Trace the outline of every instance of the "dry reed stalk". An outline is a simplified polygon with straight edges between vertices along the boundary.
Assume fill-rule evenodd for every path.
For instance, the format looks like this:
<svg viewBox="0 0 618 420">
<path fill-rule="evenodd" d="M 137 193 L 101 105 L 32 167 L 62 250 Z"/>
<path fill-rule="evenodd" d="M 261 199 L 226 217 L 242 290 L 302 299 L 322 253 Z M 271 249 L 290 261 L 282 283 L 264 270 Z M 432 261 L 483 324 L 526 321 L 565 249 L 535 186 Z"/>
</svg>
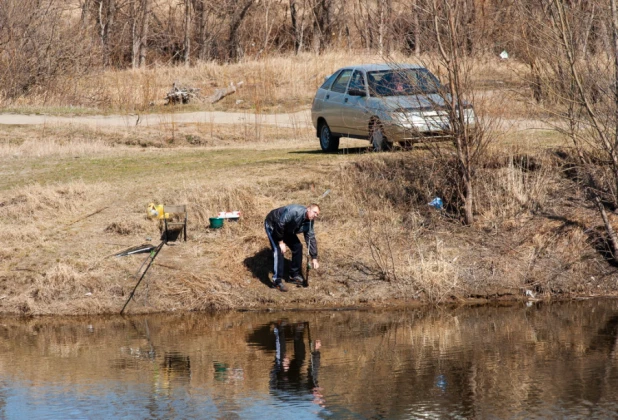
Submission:
<svg viewBox="0 0 618 420">
<path fill-rule="evenodd" d="M 511 156 L 506 158 L 507 162 L 506 166 L 488 171 L 481 176 L 482 182 L 478 184 L 479 207 L 478 211 L 482 220 L 493 221 L 508 219 L 527 211 L 544 207 L 549 199 L 550 193 L 559 180 L 548 162 L 540 163 L 542 158 L 537 157 L 538 162 L 535 168 L 525 168 L 526 161 L 533 158 L 529 156 Z"/>
<path fill-rule="evenodd" d="M 417 248 L 414 253 L 410 253 L 407 264 L 401 264 L 402 277 L 407 278 L 418 292 L 422 296 L 430 302 L 436 303 L 440 303 L 448 300 L 452 297 L 461 295 L 463 286 L 459 278 L 459 269 L 456 263 L 457 257 L 448 256 L 443 240 L 436 237 L 433 249 L 423 249 L 417 243 Z"/>
</svg>

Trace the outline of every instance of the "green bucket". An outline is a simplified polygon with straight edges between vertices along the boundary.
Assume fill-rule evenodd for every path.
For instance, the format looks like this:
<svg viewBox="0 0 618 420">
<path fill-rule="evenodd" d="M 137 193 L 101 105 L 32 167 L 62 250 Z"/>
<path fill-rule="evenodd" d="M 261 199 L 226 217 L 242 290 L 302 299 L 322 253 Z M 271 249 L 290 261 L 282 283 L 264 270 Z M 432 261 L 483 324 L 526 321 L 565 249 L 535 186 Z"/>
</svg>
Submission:
<svg viewBox="0 0 618 420">
<path fill-rule="evenodd" d="M 210 224 L 210 228 L 217 229 L 223 227 L 224 218 L 215 217 L 211 217 L 210 219 L 209 217 Z"/>
</svg>

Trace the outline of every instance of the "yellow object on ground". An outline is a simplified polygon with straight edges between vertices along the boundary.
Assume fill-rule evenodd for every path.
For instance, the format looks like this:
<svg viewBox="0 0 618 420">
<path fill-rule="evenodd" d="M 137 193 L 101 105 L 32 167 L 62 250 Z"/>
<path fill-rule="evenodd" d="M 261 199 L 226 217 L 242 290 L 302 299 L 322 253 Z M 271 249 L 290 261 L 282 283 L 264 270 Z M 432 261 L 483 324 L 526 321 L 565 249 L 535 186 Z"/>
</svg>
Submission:
<svg viewBox="0 0 618 420">
<path fill-rule="evenodd" d="M 147 208 L 147 213 L 148 217 L 154 218 L 161 219 L 168 217 L 168 216 L 164 211 L 164 206 L 161 204 L 155 205 L 154 203 L 150 203 Z"/>
</svg>

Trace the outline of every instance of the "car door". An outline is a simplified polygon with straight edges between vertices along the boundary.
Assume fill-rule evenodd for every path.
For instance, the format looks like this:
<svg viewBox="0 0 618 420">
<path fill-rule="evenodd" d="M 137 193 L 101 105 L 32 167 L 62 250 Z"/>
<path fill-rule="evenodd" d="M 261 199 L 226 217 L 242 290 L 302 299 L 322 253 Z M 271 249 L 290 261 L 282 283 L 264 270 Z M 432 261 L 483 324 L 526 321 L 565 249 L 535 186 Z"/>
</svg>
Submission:
<svg viewBox="0 0 618 420">
<path fill-rule="evenodd" d="M 330 89 L 324 97 L 322 104 L 322 109 L 321 114 L 324 118 L 329 126 L 332 132 L 337 133 L 346 133 L 342 118 L 342 108 L 345 97 L 348 84 L 352 74 L 352 69 L 343 69 L 333 83 Z"/>
<path fill-rule="evenodd" d="M 354 70 L 346 91 L 346 95 L 343 100 L 342 109 L 342 119 L 347 133 L 351 135 L 367 135 L 368 120 L 367 103 L 367 86 L 364 72 L 359 70 Z M 350 94 L 351 91 L 364 92 L 364 96 L 356 94 Z"/>
</svg>

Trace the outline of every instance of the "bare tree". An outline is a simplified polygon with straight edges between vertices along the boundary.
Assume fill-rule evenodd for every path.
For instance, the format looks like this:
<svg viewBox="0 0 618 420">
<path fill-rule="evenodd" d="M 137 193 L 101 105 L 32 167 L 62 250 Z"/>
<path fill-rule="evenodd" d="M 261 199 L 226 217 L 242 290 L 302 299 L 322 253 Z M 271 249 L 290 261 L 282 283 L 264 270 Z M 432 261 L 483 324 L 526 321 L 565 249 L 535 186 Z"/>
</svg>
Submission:
<svg viewBox="0 0 618 420">
<path fill-rule="evenodd" d="M 326 45 L 330 44 L 331 36 L 331 21 L 333 9 L 333 4 L 334 0 L 311 0 L 313 3 L 313 16 L 314 16 L 312 37 L 313 43 L 313 50 L 317 53 L 321 53 Z"/>
<path fill-rule="evenodd" d="M 131 21 L 132 48 L 132 67 L 135 68 L 146 66 L 146 54 L 148 38 L 149 19 L 150 9 L 150 0 L 135 0 L 131 2 L 132 22 Z"/>
<path fill-rule="evenodd" d="M 209 39 L 208 20 L 210 10 L 205 0 L 193 0 L 193 9 L 195 12 L 196 40 L 198 48 L 197 56 L 201 60 L 205 60 L 210 57 L 210 51 L 208 39 Z"/>
<path fill-rule="evenodd" d="M 84 0 L 81 6 L 81 15 L 80 19 L 82 26 L 85 26 L 88 19 L 88 12 L 90 8 L 90 6 L 91 0 Z"/>
<path fill-rule="evenodd" d="M 302 28 L 298 20 L 297 0 L 289 0 L 290 14 L 292 30 L 293 35 L 294 39 L 294 49 L 295 55 L 299 53 L 302 47 Z"/>
<path fill-rule="evenodd" d="M 191 43 L 191 39 L 190 35 L 191 31 L 191 0 L 184 0 L 184 28 L 183 55 L 183 59 L 185 66 L 190 66 Z"/>
<path fill-rule="evenodd" d="M 233 3 L 234 6 L 231 12 L 231 17 L 228 28 L 227 50 L 226 53 L 228 60 L 236 60 L 240 55 L 240 46 L 238 33 L 239 29 L 249 10 L 253 4 L 253 0 L 246 0 Z"/>
<path fill-rule="evenodd" d="M 388 54 L 387 39 L 389 24 L 387 23 L 391 21 L 390 10 L 390 1 L 386 0 L 378 0 L 378 17 L 379 15 L 378 24 L 378 54 L 383 55 Z"/>
<path fill-rule="evenodd" d="M 542 64 L 547 71 L 547 85 L 554 87 L 547 93 L 553 96 L 557 109 L 555 114 L 562 119 L 563 124 L 556 124 L 557 129 L 568 135 L 575 149 L 587 196 L 598 210 L 605 226 L 614 257 L 618 259 L 618 239 L 609 220 L 604 203 L 610 203 L 615 209 L 618 204 L 618 12 L 615 0 L 610 0 L 608 9 L 603 13 L 607 18 L 607 27 L 611 28 L 612 48 L 609 57 L 591 55 L 590 49 L 585 46 L 589 31 L 589 24 L 582 25 L 593 11 L 586 2 L 556 0 L 547 0 L 545 7 L 551 23 L 550 30 L 555 42 L 537 51 L 544 55 Z M 598 154 L 602 159 L 591 159 Z"/>
<path fill-rule="evenodd" d="M 261 31 L 256 31 L 259 33 L 263 33 L 261 42 L 251 41 L 251 46 L 262 45 L 256 56 L 258 57 L 265 51 L 269 51 L 271 48 L 271 36 L 273 33 L 273 28 L 279 26 L 284 26 L 277 19 L 279 12 L 278 7 L 279 5 L 277 0 L 270 0 L 272 1 L 263 2 L 262 9 L 264 13 L 263 16 L 263 23 L 257 26 L 262 26 Z M 302 44 L 302 31 L 299 27 L 293 30 L 295 42 L 299 40 Z M 290 2 L 290 13 L 297 11 L 293 9 L 294 3 Z M 293 27 L 297 23 L 295 15 L 292 23 Z M 300 47 L 295 46 L 294 53 L 297 54 Z M 276 30 L 275 31 L 274 38 L 278 38 Z M 296 31 L 301 32 L 297 37 Z"/>
<path fill-rule="evenodd" d="M 116 0 L 95 0 L 95 2 L 98 6 L 97 22 L 99 29 L 99 34 L 103 48 L 104 62 L 105 67 L 111 65 L 111 43 L 110 39 L 114 29 L 116 14 Z"/>
<path fill-rule="evenodd" d="M 54 0 L 0 0 L 0 82 L 3 98 L 10 100 L 34 93 L 43 93 L 43 98 L 56 80 L 67 74 L 80 74 L 91 69 L 98 54 L 92 54 L 92 47 L 84 34 L 88 29 L 83 26 L 80 18 L 66 23 L 67 3 Z"/>
<path fill-rule="evenodd" d="M 140 57 L 140 67 L 144 67 L 146 64 L 146 55 L 148 40 L 149 23 L 150 11 L 150 0 L 142 0 L 143 19 L 142 22 L 140 42 L 139 59 Z"/>
<path fill-rule="evenodd" d="M 373 48 L 373 42 L 372 21 L 369 3 L 369 0 L 359 0 L 353 3 L 353 21 L 357 32 L 364 48 L 369 51 Z"/>
<path fill-rule="evenodd" d="M 475 173 L 482 157 L 486 151 L 490 140 L 489 132 L 480 125 L 480 121 L 477 121 L 475 129 L 471 128 L 466 110 L 471 106 L 463 99 L 471 95 L 470 84 L 470 66 L 467 54 L 469 47 L 466 35 L 466 15 L 463 2 L 456 0 L 431 0 L 428 10 L 433 21 L 433 31 L 440 58 L 440 64 L 446 73 L 445 81 L 447 89 L 442 95 L 446 103 L 449 116 L 450 133 L 456 150 L 456 175 L 457 193 L 462 203 L 463 219 L 466 224 L 472 224 L 474 220 L 474 193 Z M 441 152 L 440 148 L 434 149 Z"/>
<path fill-rule="evenodd" d="M 412 18 L 411 39 L 411 48 L 416 56 L 420 54 L 420 29 L 418 7 L 418 0 L 412 0 L 411 8 L 413 16 Z"/>
</svg>

